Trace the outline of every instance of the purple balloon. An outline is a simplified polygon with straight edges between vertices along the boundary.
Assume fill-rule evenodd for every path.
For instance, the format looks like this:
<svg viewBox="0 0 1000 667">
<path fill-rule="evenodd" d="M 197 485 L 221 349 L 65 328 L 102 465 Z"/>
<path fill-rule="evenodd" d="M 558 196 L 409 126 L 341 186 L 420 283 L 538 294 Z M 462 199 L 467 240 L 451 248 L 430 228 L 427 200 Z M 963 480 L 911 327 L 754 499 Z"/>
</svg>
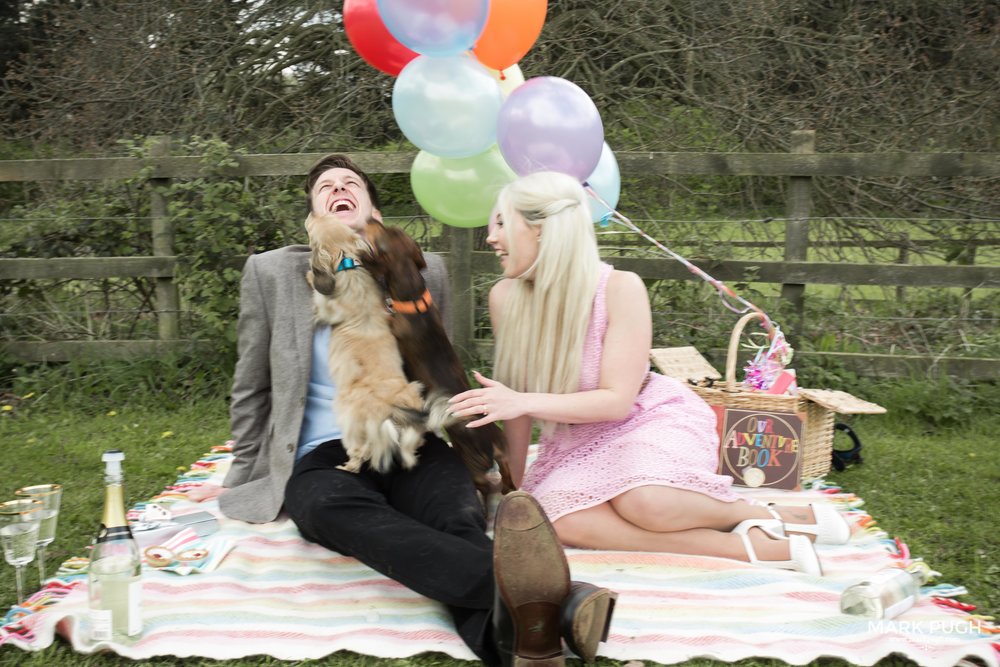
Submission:
<svg viewBox="0 0 1000 667">
<path fill-rule="evenodd" d="M 378 12 L 386 27 L 394 38 L 411 50 L 424 55 L 433 56 L 455 55 L 472 49 L 485 27 L 489 12 L 489 0 L 377 0 Z"/>
<path fill-rule="evenodd" d="M 519 176 L 539 171 L 555 171 L 572 175 L 582 182 L 592 173 L 600 160 L 604 142 L 603 125 L 595 104 L 581 88 L 569 81 L 556 77 L 539 77 L 530 79 L 511 93 L 500 110 L 497 129 L 498 144 L 505 160 Z"/>
</svg>

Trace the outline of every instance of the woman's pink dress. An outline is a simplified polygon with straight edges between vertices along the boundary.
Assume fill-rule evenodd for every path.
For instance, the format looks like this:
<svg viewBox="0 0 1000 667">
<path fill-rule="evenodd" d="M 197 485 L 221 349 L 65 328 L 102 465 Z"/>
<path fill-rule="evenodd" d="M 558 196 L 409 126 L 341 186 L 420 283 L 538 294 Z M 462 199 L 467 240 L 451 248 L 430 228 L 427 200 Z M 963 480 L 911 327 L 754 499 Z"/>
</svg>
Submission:
<svg viewBox="0 0 1000 667">
<path fill-rule="evenodd" d="M 740 497 L 731 490 L 731 477 L 716 474 L 719 448 L 715 413 L 705 402 L 680 381 L 650 372 L 628 416 L 621 421 L 578 424 L 556 430 L 551 436 L 542 438 L 537 457 L 526 473 L 522 488 L 535 496 L 553 521 L 566 514 L 600 504 L 636 487 L 655 485 L 691 490 L 725 501 L 736 501 Z M 590 324 L 584 346 L 580 385 L 580 391 L 597 389 L 599 380 L 603 345 L 607 325 L 606 290 L 612 267 L 604 263 L 595 297 Z"/>
</svg>

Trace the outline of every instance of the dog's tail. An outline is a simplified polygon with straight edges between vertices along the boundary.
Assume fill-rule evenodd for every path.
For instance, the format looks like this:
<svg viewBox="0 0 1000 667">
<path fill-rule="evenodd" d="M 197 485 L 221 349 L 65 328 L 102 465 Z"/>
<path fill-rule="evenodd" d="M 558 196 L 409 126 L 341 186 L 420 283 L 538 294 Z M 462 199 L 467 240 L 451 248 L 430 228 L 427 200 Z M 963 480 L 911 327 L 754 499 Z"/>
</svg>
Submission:
<svg viewBox="0 0 1000 667">
<path fill-rule="evenodd" d="M 504 495 L 518 489 L 514 483 L 507 458 L 507 442 L 505 436 L 501 430 L 497 428 L 500 432 L 499 437 L 493 439 L 494 455 L 494 460 L 497 466 L 500 483 L 500 493 Z"/>
<path fill-rule="evenodd" d="M 499 469 L 500 477 L 500 492 L 505 494 L 515 489 L 506 456 L 507 442 L 502 429 L 493 422 L 476 428 L 468 428 L 463 421 L 446 428 L 451 443 L 470 472 L 477 489 L 486 496 L 494 487 L 489 478 L 489 473 L 493 468 L 495 462 Z"/>
<path fill-rule="evenodd" d="M 438 391 L 433 391 L 425 398 L 424 407 L 428 415 L 427 428 L 438 433 L 446 431 L 453 447 L 457 451 L 470 472 L 477 487 L 485 496 L 491 492 L 493 485 L 488 477 L 495 463 L 499 467 L 502 494 L 515 490 L 506 459 L 506 439 L 502 429 L 493 423 L 473 429 L 468 428 L 465 424 L 468 420 L 460 418 L 450 412 L 449 395 Z"/>
<path fill-rule="evenodd" d="M 499 469 L 501 493 L 505 494 L 515 489 L 506 456 L 507 442 L 504 432 L 494 422 L 471 430 L 465 425 L 468 419 L 459 418 L 450 412 L 449 395 L 438 391 L 431 391 L 424 401 L 424 410 L 427 416 L 427 429 L 439 433 L 446 431 L 452 446 L 456 451 L 469 471 L 478 490 L 486 497 L 493 489 L 494 484 L 489 480 L 489 474 L 495 463 Z"/>
</svg>

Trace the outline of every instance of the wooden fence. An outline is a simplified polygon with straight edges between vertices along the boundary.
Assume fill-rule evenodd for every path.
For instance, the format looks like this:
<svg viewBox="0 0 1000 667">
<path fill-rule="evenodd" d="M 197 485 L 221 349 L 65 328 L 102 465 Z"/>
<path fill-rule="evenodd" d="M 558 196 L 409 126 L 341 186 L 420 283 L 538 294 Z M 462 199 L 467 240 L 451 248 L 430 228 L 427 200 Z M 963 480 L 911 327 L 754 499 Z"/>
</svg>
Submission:
<svg viewBox="0 0 1000 667">
<path fill-rule="evenodd" d="M 1000 266 L 912 266 L 900 264 L 850 264 L 807 261 L 809 219 L 812 214 L 812 178 L 822 176 L 889 177 L 1000 177 L 1000 153 L 970 153 L 815 154 L 813 130 L 792 132 L 790 153 L 745 154 L 723 153 L 658 153 L 624 152 L 616 154 L 623 176 L 647 174 L 787 177 L 784 261 L 723 260 L 703 267 L 724 282 L 739 282 L 752 270 L 756 282 L 782 284 L 782 296 L 801 309 L 805 285 L 894 285 L 900 287 L 1000 288 Z M 0 259 L 0 280 L 65 279 L 98 279 L 116 277 L 147 277 L 155 279 L 158 340 L 8 342 L 1 351 L 7 356 L 26 361 L 125 358 L 154 354 L 191 343 L 179 339 L 179 297 L 173 278 L 178 259 L 174 249 L 174 223 L 167 214 L 167 203 L 158 188 L 150 188 L 153 241 L 152 256 L 104 258 Z M 149 158 L 109 158 L 0 161 L 0 183 L 60 180 L 117 180 L 134 178 L 143 172 L 158 186 L 200 174 L 200 156 L 170 156 L 164 140 Z M 448 260 L 454 301 L 452 328 L 457 346 L 467 352 L 473 350 L 473 275 L 497 270 L 492 253 L 473 251 L 474 230 L 451 228 Z M 1000 359 L 833 353 L 800 354 L 836 358 L 865 374 L 899 374 L 927 371 L 957 375 L 973 379 L 1000 378 Z M 302 176 L 324 153 L 240 156 L 223 174 L 234 177 Z M 649 279 L 694 279 L 683 266 L 671 260 L 615 258 L 615 265 Z M 360 167 L 372 173 L 408 173 L 415 153 L 349 153 Z"/>
</svg>

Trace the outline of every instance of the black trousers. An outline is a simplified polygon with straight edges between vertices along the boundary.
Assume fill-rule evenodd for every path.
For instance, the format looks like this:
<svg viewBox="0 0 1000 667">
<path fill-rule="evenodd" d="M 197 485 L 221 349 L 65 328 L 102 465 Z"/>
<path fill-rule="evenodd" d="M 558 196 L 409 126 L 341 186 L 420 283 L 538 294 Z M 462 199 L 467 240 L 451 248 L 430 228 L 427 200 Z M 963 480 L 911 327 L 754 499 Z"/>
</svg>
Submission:
<svg viewBox="0 0 1000 667">
<path fill-rule="evenodd" d="M 492 566 L 492 543 L 485 533 L 486 526 L 482 506 L 468 472 L 455 452 L 442 439 L 427 433 L 416 466 L 409 470 L 397 468 L 382 474 L 364 466 L 358 474 L 336 468 L 349 458 L 339 440 L 326 442 L 304 456 L 295 466 L 285 491 L 285 508 L 306 539 L 358 560 L 420 594 L 444 604 L 454 620 L 458 634 L 481 660 L 492 665 L 499 663 L 491 632 L 494 585 Z"/>
</svg>

